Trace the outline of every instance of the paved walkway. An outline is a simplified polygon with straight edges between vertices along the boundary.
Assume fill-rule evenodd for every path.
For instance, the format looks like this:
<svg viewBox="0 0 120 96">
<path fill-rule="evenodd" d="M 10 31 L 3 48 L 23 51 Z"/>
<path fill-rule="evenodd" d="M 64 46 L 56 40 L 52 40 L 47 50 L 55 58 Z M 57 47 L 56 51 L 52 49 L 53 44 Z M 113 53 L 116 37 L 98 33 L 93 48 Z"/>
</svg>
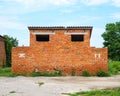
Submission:
<svg viewBox="0 0 120 96">
<path fill-rule="evenodd" d="M 72 93 L 80 91 L 85 91 L 95 89 L 99 89 L 115 87 L 120 87 L 120 75 L 115 75 L 117 76 L 109 77 L 80 77 L 72 76 L 74 77 L 69 76 L 65 77 L 25 77 L 21 76 L 15 77 L 0 77 L 0 96 L 66 96 L 61 93 Z"/>
</svg>

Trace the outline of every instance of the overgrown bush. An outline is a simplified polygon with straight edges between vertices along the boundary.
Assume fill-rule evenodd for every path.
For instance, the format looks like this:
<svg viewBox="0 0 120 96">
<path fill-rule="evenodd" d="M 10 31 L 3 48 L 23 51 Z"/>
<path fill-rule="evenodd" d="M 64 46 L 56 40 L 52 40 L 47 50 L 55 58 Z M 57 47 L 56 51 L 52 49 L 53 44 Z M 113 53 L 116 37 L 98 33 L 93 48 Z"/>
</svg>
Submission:
<svg viewBox="0 0 120 96">
<path fill-rule="evenodd" d="M 70 71 L 72 71 L 71 74 L 73 76 L 75 76 L 75 69 L 74 68 Z"/>
<path fill-rule="evenodd" d="M 53 72 L 55 73 L 43 72 L 45 73 L 37 72 L 33 72 L 29 75 L 33 77 L 42 76 L 50 76 L 48 77 L 57 76 L 62 76 L 62 72 L 60 71 L 55 72 L 57 71 Z"/>
<path fill-rule="evenodd" d="M 82 70 L 82 76 L 89 77 L 87 76 L 91 76 L 91 75 L 88 71 L 84 70 L 83 72 Z"/>
<path fill-rule="evenodd" d="M 106 77 L 110 76 L 110 73 L 102 71 L 103 70 L 99 70 L 96 75 L 99 77 Z"/>
<path fill-rule="evenodd" d="M 6 58 L 6 64 L 3 65 L 3 67 L 11 67 L 11 57 L 12 47 L 14 47 L 18 46 L 18 40 L 15 38 L 11 37 L 7 35 L 2 36 L 5 38 L 5 44 Z M 5 62 L 4 61 L 4 63 L 5 63 Z"/>
<path fill-rule="evenodd" d="M 111 74 L 113 75 L 120 74 L 120 61 L 109 61 L 108 65 L 108 69 Z"/>
<path fill-rule="evenodd" d="M 57 70 L 53 72 L 55 73 L 53 74 L 60 76 L 62 76 L 62 71 L 61 70 Z"/>
</svg>

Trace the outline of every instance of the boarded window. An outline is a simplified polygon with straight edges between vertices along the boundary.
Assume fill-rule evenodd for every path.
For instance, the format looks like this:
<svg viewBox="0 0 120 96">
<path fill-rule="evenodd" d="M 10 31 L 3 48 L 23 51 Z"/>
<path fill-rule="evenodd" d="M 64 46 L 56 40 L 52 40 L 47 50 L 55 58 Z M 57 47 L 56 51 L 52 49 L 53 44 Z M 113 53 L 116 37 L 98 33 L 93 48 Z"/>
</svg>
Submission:
<svg viewBox="0 0 120 96">
<path fill-rule="evenodd" d="M 36 35 L 36 41 L 42 42 L 46 42 L 49 41 L 49 35 Z"/>
<path fill-rule="evenodd" d="M 71 35 L 71 41 L 76 42 L 84 41 L 84 35 Z"/>
</svg>

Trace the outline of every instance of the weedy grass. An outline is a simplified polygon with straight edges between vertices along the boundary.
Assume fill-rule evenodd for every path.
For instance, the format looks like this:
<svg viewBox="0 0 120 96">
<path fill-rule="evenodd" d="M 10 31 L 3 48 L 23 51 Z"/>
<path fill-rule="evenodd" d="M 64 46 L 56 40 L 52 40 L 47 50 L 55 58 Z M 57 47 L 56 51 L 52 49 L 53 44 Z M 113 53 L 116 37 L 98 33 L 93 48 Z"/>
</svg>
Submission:
<svg viewBox="0 0 120 96">
<path fill-rule="evenodd" d="M 1 68 L 0 71 L 0 76 L 10 77 L 14 77 L 19 75 L 20 74 L 13 73 L 11 72 L 11 68 L 9 67 L 5 67 L 7 68 Z"/>
<path fill-rule="evenodd" d="M 16 91 L 11 91 L 8 93 L 16 93 Z"/>
<path fill-rule="evenodd" d="M 37 84 L 40 86 L 41 86 L 45 83 L 43 82 L 38 82 Z"/>
<path fill-rule="evenodd" d="M 114 88 L 112 89 L 106 89 L 100 90 L 86 91 L 85 93 L 85 91 L 73 93 L 61 93 L 69 96 L 120 96 L 120 88 Z"/>
<path fill-rule="evenodd" d="M 82 70 L 82 76 L 83 76 L 87 77 L 92 76 L 88 71 L 84 70 L 83 72 Z"/>
<path fill-rule="evenodd" d="M 0 76 L 10 77 L 23 76 L 27 76 L 27 77 L 29 76 L 33 77 L 42 76 L 53 77 L 58 76 L 62 76 L 62 75 L 61 71 L 56 71 L 58 72 L 55 71 L 54 73 L 44 72 L 46 73 L 37 72 L 33 72 L 28 74 L 28 73 L 21 74 L 13 73 L 11 71 L 11 67 L 7 67 L 5 68 L 0 68 Z"/>
</svg>

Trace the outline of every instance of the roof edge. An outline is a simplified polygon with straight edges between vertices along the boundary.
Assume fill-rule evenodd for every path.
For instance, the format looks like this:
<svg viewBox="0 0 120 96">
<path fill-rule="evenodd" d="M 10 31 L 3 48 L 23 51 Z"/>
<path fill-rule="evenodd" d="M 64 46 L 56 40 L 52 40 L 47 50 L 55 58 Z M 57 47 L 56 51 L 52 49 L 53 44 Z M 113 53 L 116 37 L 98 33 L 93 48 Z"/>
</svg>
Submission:
<svg viewBox="0 0 120 96">
<path fill-rule="evenodd" d="M 29 31 L 30 30 L 41 29 L 51 29 L 55 30 L 59 29 L 63 30 L 64 28 L 64 30 L 73 29 L 92 29 L 94 27 L 90 26 L 66 26 L 68 27 L 60 26 L 44 26 L 46 27 L 40 26 L 28 26 Z"/>
<path fill-rule="evenodd" d="M 5 40 L 5 38 L 4 37 L 0 35 L 0 37 L 4 42 Z"/>
</svg>

